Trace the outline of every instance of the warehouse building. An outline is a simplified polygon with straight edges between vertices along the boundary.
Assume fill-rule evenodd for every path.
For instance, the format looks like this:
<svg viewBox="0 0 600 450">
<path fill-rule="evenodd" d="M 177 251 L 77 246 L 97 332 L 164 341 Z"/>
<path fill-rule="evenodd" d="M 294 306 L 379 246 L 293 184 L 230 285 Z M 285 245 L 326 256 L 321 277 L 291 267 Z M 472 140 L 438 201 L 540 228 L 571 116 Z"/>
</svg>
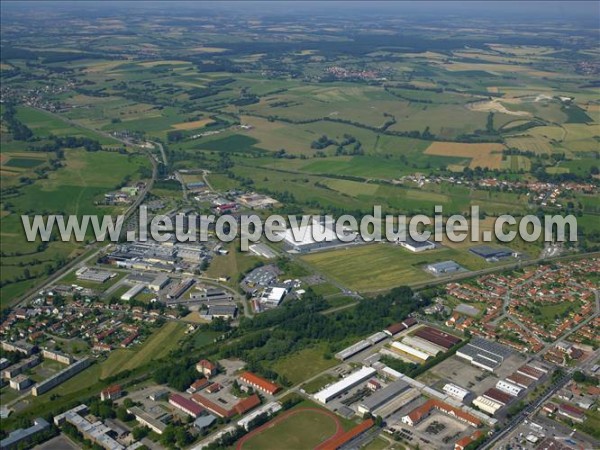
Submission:
<svg viewBox="0 0 600 450">
<path fill-rule="evenodd" d="M 443 390 L 446 394 L 462 402 L 469 393 L 469 391 L 455 384 L 451 383 L 444 384 Z"/>
<path fill-rule="evenodd" d="M 429 342 L 433 344 L 441 347 L 447 350 L 457 344 L 461 342 L 461 339 L 457 337 L 432 327 L 425 326 L 418 329 L 414 334 L 416 336 Z"/>
<path fill-rule="evenodd" d="M 396 350 L 401 354 L 404 354 L 415 358 L 422 361 L 426 361 L 432 356 L 425 352 L 405 344 L 401 342 L 396 341 L 391 344 L 392 348 Z"/>
<path fill-rule="evenodd" d="M 470 252 L 487 260 L 492 261 L 513 256 L 514 252 L 510 248 L 504 247 L 493 247 L 485 245 L 476 246 L 469 249 Z"/>
<path fill-rule="evenodd" d="M 398 243 L 403 247 L 410 251 L 415 253 L 430 250 L 436 249 L 436 244 L 428 240 L 422 241 L 417 241 L 408 236 L 407 236 L 405 240 L 399 240 Z"/>
<path fill-rule="evenodd" d="M 403 343 L 426 353 L 434 357 L 443 351 L 444 349 L 427 341 L 417 337 L 413 337 L 407 336 L 402 339 Z"/>
<path fill-rule="evenodd" d="M 391 325 L 382 332 L 386 333 L 388 336 L 392 337 L 397 334 L 405 330 L 406 326 L 402 323 L 397 323 Z"/>
<path fill-rule="evenodd" d="M 343 361 L 368 348 L 373 344 L 367 340 L 362 340 L 344 349 L 337 353 L 336 353 L 335 357 Z"/>
<path fill-rule="evenodd" d="M 287 289 L 282 287 L 268 287 L 264 289 L 264 290 L 259 300 L 265 307 L 273 308 L 279 306 L 282 301 L 287 293 Z"/>
<path fill-rule="evenodd" d="M 124 301 L 129 301 L 144 290 L 146 285 L 142 284 L 136 284 L 127 291 L 122 295 L 121 295 L 120 299 Z"/>
<path fill-rule="evenodd" d="M 538 382 L 548 371 L 545 369 L 539 367 L 535 367 L 530 365 L 525 365 L 520 367 L 517 371 L 517 373 L 528 377 Z"/>
<path fill-rule="evenodd" d="M 466 270 L 454 261 L 449 260 L 445 261 L 431 264 L 425 266 L 425 269 L 435 275 L 440 275 L 454 273 Z"/>
<path fill-rule="evenodd" d="M 473 405 L 477 407 L 481 410 L 493 416 L 504 406 L 503 404 L 483 396 L 479 396 L 473 401 Z"/>
<path fill-rule="evenodd" d="M 208 315 L 212 321 L 213 318 L 222 318 L 226 319 L 235 318 L 237 311 L 237 305 L 233 304 L 222 305 L 216 304 L 218 305 L 208 305 Z"/>
<path fill-rule="evenodd" d="M 400 394 L 410 388 L 409 384 L 402 380 L 398 380 L 391 383 L 383 389 L 379 390 L 367 397 L 356 407 L 359 414 L 372 413 L 377 409 L 383 406 L 394 399 Z"/>
<path fill-rule="evenodd" d="M 507 393 L 496 388 L 492 387 L 487 390 L 481 395 L 503 405 L 509 404 L 514 398 L 514 397 Z"/>
<path fill-rule="evenodd" d="M 116 275 L 116 273 L 107 271 L 94 269 L 86 267 L 82 267 L 75 272 L 76 278 L 79 280 L 95 282 L 99 283 L 103 283 Z"/>
<path fill-rule="evenodd" d="M 459 349 L 455 354 L 459 357 L 465 359 L 475 366 L 493 372 L 501 365 L 505 358 L 509 357 L 513 353 L 509 348 L 491 341 L 482 338 L 476 337 L 467 344 Z"/>
<path fill-rule="evenodd" d="M 179 283 L 173 287 L 167 295 L 167 298 L 171 300 L 175 300 L 182 296 L 190 287 L 194 284 L 195 280 L 191 278 L 186 278 Z"/>
<path fill-rule="evenodd" d="M 326 404 L 338 395 L 354 387 L 364 381 L 365 381 L 376 373 L 376 370 L 370 367 L 363 366 L 361 369 L 352 373 L 345 378 L 318 392 L 314 396 L 315 400 L 323 404 Z"/>
<path fill-rule="evenodd" d="M 520 393 L 524 389 L 516 385 L 505 380 L 499 380 L 496 385 L 496 388 L 514 397 L 517 397 Z"/>
<path fill-rule="evenodd" d="M 169 283 L 170 279 L 166 274 L 159 274 L 148 286 L 150 290 L 157 292 L 164 288 L 168 283 Z"/>
<path fill-rule="evenodd" d="M 190 300 L 193 301 L 211 303 L 211 302 L 215 303 L 228 302 L 233 301 L 233 295 L 225 290 L 217 288 L 195 288 L 199 292 L 194 292 L 190 294 Z"/>
</svg>

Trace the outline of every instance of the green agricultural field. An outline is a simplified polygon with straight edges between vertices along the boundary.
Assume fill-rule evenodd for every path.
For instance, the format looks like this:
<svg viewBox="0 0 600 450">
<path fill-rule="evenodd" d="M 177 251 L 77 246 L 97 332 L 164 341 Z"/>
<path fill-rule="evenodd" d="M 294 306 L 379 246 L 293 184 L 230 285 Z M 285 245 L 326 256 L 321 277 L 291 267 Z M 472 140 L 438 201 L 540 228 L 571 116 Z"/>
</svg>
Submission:
<svg viewBox="0 0 600 450">
<path fill-rule="evenodd" d="M 29 127 L 33 132 L 35 136 L 43 138 L 53 135 L 61 137 L 64 136 L 85 137 L 99 141 L 103 145 L 121 145 L 118 141 L 95 132 L 78 126 L 68 122 L 57 115 L 47 112 L 28 107 L 17 107 L 17 118 Z"/>
<path fill-rule="evenodd" d="M 303 388 L 307 394 L 313 394 L 317 392 L 323 388 L 327 385 L 336 381 L 339 379 L 337 376 L 328 373 L 323 375 L 322 375 L 307 383 L 302 385 L 302 390 Z"/>
<path fill-rule="evenodd" d="M 11 158 L 3 165 L 8 167 L 25 168 L 31 168 L 36 167 L 44 163 L 44 160 L 40 159 L 30 158 Z"/>
</svg>

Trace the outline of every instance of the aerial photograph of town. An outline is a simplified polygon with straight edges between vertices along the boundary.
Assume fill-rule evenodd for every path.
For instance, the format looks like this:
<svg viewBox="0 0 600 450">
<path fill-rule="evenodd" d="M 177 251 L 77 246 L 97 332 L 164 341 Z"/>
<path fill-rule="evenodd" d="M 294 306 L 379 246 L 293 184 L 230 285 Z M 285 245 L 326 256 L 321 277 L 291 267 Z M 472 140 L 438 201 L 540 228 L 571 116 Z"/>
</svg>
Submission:
<svg viewBox="0 0 600 450">
<path fill-rule="evenodd" d="M 600 450 L 600 1 L 0 1 L 0 449 L 73 450 L 195 449 L 218 450 Z"/>
</svg>

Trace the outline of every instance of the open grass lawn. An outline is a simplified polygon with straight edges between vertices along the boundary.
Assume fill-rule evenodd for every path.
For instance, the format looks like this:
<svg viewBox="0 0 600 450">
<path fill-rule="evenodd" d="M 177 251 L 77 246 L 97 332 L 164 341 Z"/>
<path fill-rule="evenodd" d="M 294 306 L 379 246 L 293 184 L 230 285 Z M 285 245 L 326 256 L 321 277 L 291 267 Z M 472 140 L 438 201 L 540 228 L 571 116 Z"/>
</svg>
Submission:
<svg viewBox="0 0 600 450">
<path fill-rule="evenodd" d="M 540 311 L 542 317 L 544 321 L 549 323 L 554 321 L 556 315 L 560 315 L 569 309 L 572 304 L 569 302 L 562 302 L 564 303 L 550 304 L 539 306 Z"/>
<path fill-rule="evenodd" d="M 307 348 L 295 353 L 289 355 L 277 361 L 272 368 L 279 374 L 286 377 L 291 382 L 295 385 L 337 364 L 336 360 L 332 358 L 328 359 L 324 357 L 326 351 L 323 346 L 317 346 L 315 347 Z"/>
<path fill-rule="evenodd" d="M 327 414 L 312 410 L 299 410 L 292 414 L 273 424 L 257 434 L 250 437 L 241 447 L 244 450 L 278 450 L 282 448 L 289 450 L 305 450 L 316 446 L 333 436 L 337 430 L 336 420 Z"/>
<path fill-rule="evenodd" d="M 230 245 L 227 247 L 230 252 L 226 255 L 220 255 L 215 257 L 211 262 L 209 267 L 206 272 L 206 276 L 212 278 L 229 277 L 229 285 L 237 285 L 238 281 L 237 279 L 238 275 L 247 271 L 262 260 L 258 257 L 246 252 L 237 252 L 234 245 Z"/>
<path fill-rule="evenodd" d="M 118 373 L 124 370 L 132 370 L 153 360 L 159 359 L 165 356 L 173 349 L 178 346 L 179 342 L 184 336 L 185 326 L 176 322 L 168 322 L 150 336 L 140 347 L 129 349 L 119 349 L 112 351 L 106 361 L 101 363 L 100 378 L 105 378 Z"/>
<path fill-rule="evenodd" d="M 307 394 L 313 394 L 317 392 L 323 388 L 327 385 L 336 381 L 339 379 L 337 376 L 330 374 L 324 374 L 307 383 L 301 386 Z"/>
<path fill-rule="evenodd" d="M 352 289 L 364 292 L 374 292 L 402 285 L 422 282 L 435 278 L 422 268 L 425 264 L 448 260 L 453 260 L 468 269 L 475 270 L 491 266 L 482 259 L 470 253 L 465 249 L 458 250 L 445 247 L 421 253 L 413 253 L 397 245 L 385 243 L 377 243 L 346 248 L 338 250 L 319 252 L 302 256 L 303 260 L 314 266 L 316 270 L 324 273 Z"/>
</svg>

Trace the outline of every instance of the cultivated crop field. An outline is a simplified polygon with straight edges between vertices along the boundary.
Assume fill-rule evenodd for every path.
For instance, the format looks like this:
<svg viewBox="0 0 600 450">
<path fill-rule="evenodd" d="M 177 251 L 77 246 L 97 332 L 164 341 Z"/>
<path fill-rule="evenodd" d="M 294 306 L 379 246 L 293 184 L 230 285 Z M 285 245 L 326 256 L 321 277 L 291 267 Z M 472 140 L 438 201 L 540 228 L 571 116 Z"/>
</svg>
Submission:
<svg viewBox="0 0 600 450">
<path fill-rule="evenodd" d="M 506 147 L 502 144 L 489 143 L 475 144 L 451 143 L 447 142 L 434 142 L 425 150 L 425 154 L 432 155 L 468 158 L 470 159 L 469 167 L 473 168 L 478 167 L 493 169 L 499 169 L 502 165 L 502 150 Z"/>
</svg>

